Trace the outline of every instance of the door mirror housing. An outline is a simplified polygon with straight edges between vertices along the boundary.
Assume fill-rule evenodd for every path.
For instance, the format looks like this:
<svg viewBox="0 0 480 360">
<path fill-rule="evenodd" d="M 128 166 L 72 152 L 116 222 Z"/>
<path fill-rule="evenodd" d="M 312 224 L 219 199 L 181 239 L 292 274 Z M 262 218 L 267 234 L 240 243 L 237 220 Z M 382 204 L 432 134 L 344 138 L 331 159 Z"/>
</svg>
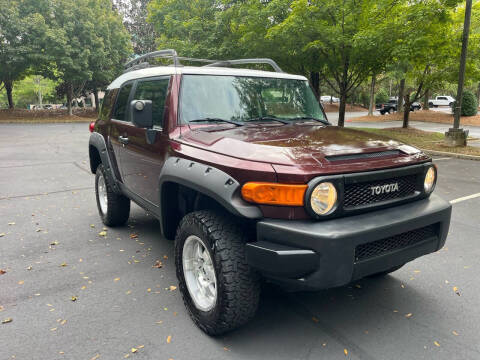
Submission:
<svg viewBox="0 0 480 360">
<path fill-rule="evenodd" d="M 143 128 L 151 129 L 153 127 L 152 100 L 132 100 L 130 104 L 131 119 L 134 125 L 138 127 Z"/>
</svg>

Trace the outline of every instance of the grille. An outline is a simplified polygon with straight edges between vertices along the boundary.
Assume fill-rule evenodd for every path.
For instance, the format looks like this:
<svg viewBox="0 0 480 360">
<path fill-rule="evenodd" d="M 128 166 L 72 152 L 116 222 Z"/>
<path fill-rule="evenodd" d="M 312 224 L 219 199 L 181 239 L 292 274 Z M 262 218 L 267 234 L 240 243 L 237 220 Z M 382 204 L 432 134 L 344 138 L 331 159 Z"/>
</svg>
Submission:
<svg viewBox="0 0 480 360">
<path fill-rule="evenodd" d="M 360 159 L 365 159 L 378 158 L 390 156 L 396 156 L 400 154 L 400 150 L 390 150 L 386 151 L 376 152 L 370 153 L 354 154 L 344 155 L 330 156 L 326 156 L 325 159 L 330 162 L 343 161 L 355 160 Z"/>
<path fill-rule="evenodd" d="M 436 227 L 434 224 L 429 226 L 425 227 L 383 239 L 369 243 L 358 245 L 355 250 L 355 262 L 361 261 L 375 257 L 397 250 L 411 246 L 429 238 L 437 236 L 436 231 Z"/>
<path fill-rule="evenodd" d="M 416 183 L 417 175 L 409 175 L 406 176 L 378 181 L 350 184 L 345 185 L 344 206 L 345 209 L 349 209 L 385 201 L 401 199 L 413 195 L 416 190 Z M 386 185 L 398 182 L 398 191 L 386 191 L 380 194 L 372 193 L 371 187 Z"/>
</svg>

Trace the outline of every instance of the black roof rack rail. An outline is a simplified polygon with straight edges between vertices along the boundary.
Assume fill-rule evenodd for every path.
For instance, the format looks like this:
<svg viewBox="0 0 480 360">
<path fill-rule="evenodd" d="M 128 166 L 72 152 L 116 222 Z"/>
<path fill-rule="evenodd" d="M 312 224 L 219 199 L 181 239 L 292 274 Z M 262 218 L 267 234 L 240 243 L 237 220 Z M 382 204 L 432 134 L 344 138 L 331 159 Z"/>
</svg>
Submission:
<svg viewBox="0 0 480 360">
<path fill-rule="evenodd" d="M 277 72 L 283 72 L 281 68 L 271 59 L 265 58 L 245 59 L 223 60 L 213 60 L 183 57 L 179 57 L 174 49 L 166 49 L 148 53 L 141 56 L 128 62 L 124 66 L 126 72 L 154 66 L 154 65 L 149 64 L 147 60 L 153 58 L 162 58 L 173 59 L 173 66 L 181 66 L 180 60 L 206 63 L 208 64 L 203 66 L 213 66 L 224 67 L 233 65 L 248 64 L 269 64 Z"/>
<path fill-rule="evenodd" d="M 267 58 L 254 58 L 250 59 L 242 59 L 226 60 L 222 60 L 205 65 L 207 67 L 219 66 L 220 67 L 225 66 L 245 64 L 266 64 L 271 65 L 273 69 L 277 72 L 283 72 L 283 71 L 274 60 Z"/>
</svg>

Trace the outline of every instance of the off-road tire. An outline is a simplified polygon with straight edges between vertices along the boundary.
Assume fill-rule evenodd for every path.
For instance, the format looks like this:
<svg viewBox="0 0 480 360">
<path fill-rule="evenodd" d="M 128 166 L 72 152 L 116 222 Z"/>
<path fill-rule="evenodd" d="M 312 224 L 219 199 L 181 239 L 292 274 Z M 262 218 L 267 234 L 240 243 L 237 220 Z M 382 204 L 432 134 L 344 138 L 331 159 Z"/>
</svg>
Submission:
<svg viewBox="0 0 480 360">
<path fill-rule="evenodd" d="M 206 333 L 210 335 L 218 335 L 235 329 L 245 324 L 253 318 L 258 306 L 260 294 L 260 283 L 258 275 L 247 263 L 245 256 L 245 244 L 247 240 L 245 233 L 237 223 L 228 217 L 208 209 L 187 214 L 180 222 L 175 239 L 175 256 L 176 272 L 182 297 L 190 316 L 196 325 Z M 203 311 L 198 309 L 190 295 L 185 279 L 182 259 L 183 249 L 186 239 L 192 235 L 199 237 L 206 246 L 212 259 L 217 283 L 217 295 L 215 304 L 211 310 Z"/>
<path fill-rule="evenodd" d="M 97 207 L 103 223 L 107 226 L 113 227 L 123 225 L 128 221 L 130 210 L 130 199 L 120 194 L 114 192 L 105 171 L 104 166 L 101 164 L 97 167 L 95 179 L 95 188 Z M 107 201 L 107 212 L 102 211 L 99 198 L 99 193 L 98 184 L 100 176 L 103 176 L 106 185 Z"/>
<path fill-rule="evenodd" d="M 378 277 L 382 277 L 387 275 L 398 270 L 404 266 L 406 264 L 402 264 L 397 266 L 396 266 L 382 272 L 376 273 L 369 276 L 370 277 L 376 278 Z"/>
</svg>

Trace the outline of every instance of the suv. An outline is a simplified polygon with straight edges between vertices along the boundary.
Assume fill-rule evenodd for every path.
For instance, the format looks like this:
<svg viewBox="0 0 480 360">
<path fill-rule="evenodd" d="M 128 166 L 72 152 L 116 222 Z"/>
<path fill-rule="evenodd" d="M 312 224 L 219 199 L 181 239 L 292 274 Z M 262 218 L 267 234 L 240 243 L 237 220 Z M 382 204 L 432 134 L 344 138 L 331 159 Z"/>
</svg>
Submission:
<svg viewBox="0 0 480 360">
<path fill-rule="evenodd" d="M 455 100 L 453 97 L 449 96 L 438 96 L 434 99 L 430 99 L 429 101 L 429 105 L 430 107 L 447 106 L 452 107 L 453 103 L 454 105 Z"/>
<path fill-rule="evenodd" d="M 388 103 L 382 104 L 377 104 L 376 106 L 377 110 L 382 114 L 380 115 L 384 115 L 387 113 L 392 114 L 392 113 L 397 111 L 398 101 L 395 99 L 390 99 Z M 410 104 L 410 110 L 411 112 L 421 110 L 421 104 L 418 102 L 414 102 Z"/>
<path fill-rule="evenodd" d="M 119 226 L 127 223 L 131 200 L 158 218 L 163 237 L 175 240 L 174 253 L 179 288 L 191 318 L 205 332 L 212 335 L 224 333 L 245 323 L 254 316 L 259 301 L 261 280 L 265 279 L 293 290 L 316 290 L 342 286 L 363 277 L 395 271 L 409 261 L 442 248 L 446 240 L 451 216 L 451 205 L 432 193 L 436 185 L 437 170 L 430 157 L 413 147 L 362 131 L 331 126 L 305 77 L 283 73 L 273 61 L 266 59 L 212 61 L 201 67 L 182 66 L 174 50 L 164 50 L 144 56 L 128 64 L 129 69 L 109 85 L 98 120 L 90 125 L 91 135 L 89 143 L 90 166 L 95 178 L 97 207 L 103 223 L 108 226 Z M 148 67 L 143 61 L 148 57 L 173 57 L 175 66 Z M 234 65 L 258 62 L 271 64 L 276 72 L 234 68 Z"/>
</svg>

